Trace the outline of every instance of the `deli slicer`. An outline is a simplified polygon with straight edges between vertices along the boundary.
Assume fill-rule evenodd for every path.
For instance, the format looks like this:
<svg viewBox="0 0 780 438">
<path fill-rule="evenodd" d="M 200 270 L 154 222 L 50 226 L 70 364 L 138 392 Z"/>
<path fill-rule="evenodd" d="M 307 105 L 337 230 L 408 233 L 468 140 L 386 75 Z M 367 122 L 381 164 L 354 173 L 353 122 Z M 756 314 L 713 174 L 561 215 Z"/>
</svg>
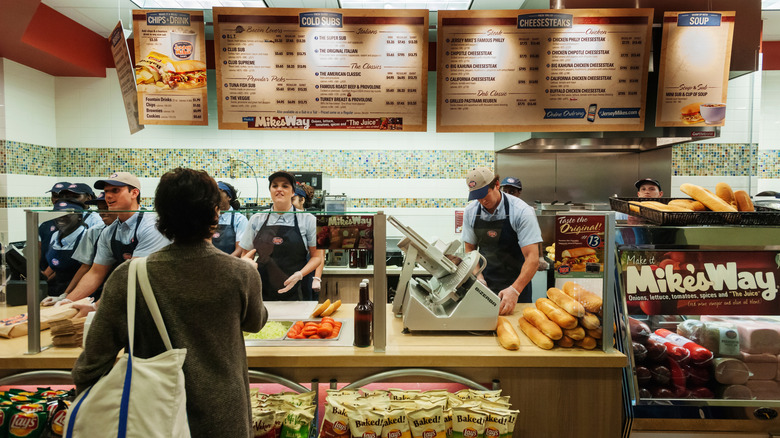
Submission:
<svg viewBox="0 0 780 438">
<path fill-rule="evenodd" d="M 397 246 L 405 252 L 404 261 L 393 304 L 393 313 L 402 315 L 405 329 L 412 331 L 479 331 L 496 329 L 500 301 L 497 295 L 476 279 L 475 271 L 482 259 L 481 271 L 487 262 L 476 250 L 461 256 L 460 263 L 452 262 L 460 259 L 453 254 L 459 246 L 459 241 L 454 241 L 447 244 L 439 240 L 431 244 L 393 216 L 389 216 L 387 220 L 406 236 Z M 418 263 L 433 276 L 429 279 L 412 277 L 413 271 Z"/>
</svg>

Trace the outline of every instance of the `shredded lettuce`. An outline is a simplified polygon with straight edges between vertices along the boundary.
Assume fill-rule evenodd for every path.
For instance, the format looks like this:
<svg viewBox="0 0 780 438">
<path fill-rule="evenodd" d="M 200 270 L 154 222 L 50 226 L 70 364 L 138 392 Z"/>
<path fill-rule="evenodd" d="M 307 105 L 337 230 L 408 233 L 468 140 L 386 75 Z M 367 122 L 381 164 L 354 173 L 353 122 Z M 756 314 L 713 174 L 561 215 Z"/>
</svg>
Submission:
<svg viewBox="0 0 780 438">
<path fill-rule="evenodd" d="M 244 339 L 261 339 L 265 340 L 272 339 L 279 339 L 283 338 L 291 326 L 293 322 L 268 321 L 259 333 L 252 333 L 244 332 Z"/>
</svg>

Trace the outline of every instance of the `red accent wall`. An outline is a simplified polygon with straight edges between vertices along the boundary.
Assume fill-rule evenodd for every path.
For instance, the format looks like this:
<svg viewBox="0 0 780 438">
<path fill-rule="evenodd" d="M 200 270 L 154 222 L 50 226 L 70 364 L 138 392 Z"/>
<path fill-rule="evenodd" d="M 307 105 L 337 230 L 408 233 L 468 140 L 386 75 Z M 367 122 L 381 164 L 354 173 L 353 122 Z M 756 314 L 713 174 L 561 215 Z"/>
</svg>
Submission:
<svg viewBox="0 0 780 438">
<path fill-rule="evenodd" d="M 763 63 L 762 70 L 780 70 L 780 41 L 763 41 L 762 44 Z"/>
</svg>

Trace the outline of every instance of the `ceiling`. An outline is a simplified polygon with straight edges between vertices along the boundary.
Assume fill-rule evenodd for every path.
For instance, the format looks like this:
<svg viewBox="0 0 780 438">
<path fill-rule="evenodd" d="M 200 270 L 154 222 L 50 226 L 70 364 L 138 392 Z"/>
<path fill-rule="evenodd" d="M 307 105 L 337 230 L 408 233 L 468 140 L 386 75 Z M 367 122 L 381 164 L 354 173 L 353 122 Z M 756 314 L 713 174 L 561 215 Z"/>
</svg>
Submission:
<svg viewBox="0 0 780 438">
<path fill-rule="evenodd" d="M 105 40 L 120 19 L 129 38 L 132 26 L 131 12 L 140 7 L 129 0 L 0 0 L 0 56 L 56 76 L 105 77 L 105 67 L 113 67 L 113 61 Z M 549 9 L 551 4 L 566 8 L 566 0 L 471 0 L 469 10 L 520 9 Z M 335 8 L 345 4 L 346 0 L 221 0 L 227 4 L 254 1 L 261 2 L 270 7 L 305 8 Z M 766 10 L 761 13 L 764 21 L 763 41 L 780 41 L 780 10 Z M 398 8 L 419 7 L 426 0 L 381 0 L 382 4 L 388 4 Z M 148 8 L 159 8 L 159 1 L 177 1 L 181 4 L 195 5 L 208 0 L 135 0 Z M 212 21 L 211 9 L 204 9 L 205 20 L 209 25 Z M 437 12 L 432 10 L 430 20 L 433 28 L 437 22 Z M 209 40 L 213 31 L 211 25 L 206 26 L 206 35 Z M 780 6 L 780 0 L 763 0 L 765 6 L 771 1 Z M 366 5 L 373 4 L 380 0 L 362 0 Z M 52 34 L 64 36 L 60 38 L 52 38 Z M 436 0 L 440 6 L 446 0 Z M 571 5 L 580 2 L 570 0 Z M 350 0 L 359 4 L 360 0 Z"/>
</svg>

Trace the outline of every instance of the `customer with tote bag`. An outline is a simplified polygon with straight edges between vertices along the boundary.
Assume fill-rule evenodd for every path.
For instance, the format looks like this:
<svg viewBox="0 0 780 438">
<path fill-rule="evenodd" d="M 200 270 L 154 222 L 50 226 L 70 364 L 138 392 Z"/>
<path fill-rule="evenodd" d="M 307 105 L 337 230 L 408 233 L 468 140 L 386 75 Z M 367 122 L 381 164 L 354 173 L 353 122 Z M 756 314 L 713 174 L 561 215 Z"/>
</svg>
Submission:
<svg viewBox="0 0 780 438">
<path fill-rule="evenodd" d="M 213 246 L 210 240 L 218 222 L 220 193 L 216 183 L 206 172 L 177 168 L 162 176 L 155 195 L 155 206 L 158 216 L 157 228 L 174 243 L 142 259 L 123 263 L 109 278 L 87 337 L 85 349 L 76 362 L 72 374 L 79 396 L 72 405 L 68 420 L 78 427 L 90 423 L 116 424 L 109 410 L 84 418 L 78 412 L 80 400 L 86 407 L 90 398 L 109 394 L 111 389 L 99 387 L 119 371 L 124 378 L 123 360 L 132 363 L 132 378 L 141 377 L 145 365 L 183 355 L 180 350 L 187 350 L 182 367 L 186 394 L 176 393 L 175 376 L 172 383 L 148 383 L 138 388 L 135 380 L 129 398 L 127 436 L 144 436 L 251 437 L 251 408 L 246 354 L 242 331 L 258 332 L 265 323 L 268 315 L 262 300 L 261 279 L 251 259 L 231 257 Z M 128 299 L 135 291 L 131 274 L 137 264 L 139 283 L 144 285 L 143 264 L 138 262 L 148 259 L 148 278 L 165 327 L 158 331 L 158 323 L 153 318 L 153 301 L 140 294 L 128 304 Z M 189 431 L 177 431 L 177 425 L 164 426 L 153 419 L 167 416 L 168 423 L 177 416 L 176 407 L 185 404 Z M 125 355 L 114 367 L 115 358 L 122 348 L 132 356 L 128 360 Z M 168 414 L 154 412 L 153 402 L 164 405 Z M 135 311 L 134 326 L 128 327 L 128 312 Z M 133 402 L 144 395 L 151 395 L 151 402 Z M 164 364 L 153 375 L 171 372 Z M 121 409 L 117 396 L 111 399 L 117 412 Z M 163 340 L 166 328 L 170 341 L 169 345 Z M 145 431 L 144 426 L 151 426 L 154 433 Z M 139 358 L 154 358 L 144 362 Z"/>
</svg>

